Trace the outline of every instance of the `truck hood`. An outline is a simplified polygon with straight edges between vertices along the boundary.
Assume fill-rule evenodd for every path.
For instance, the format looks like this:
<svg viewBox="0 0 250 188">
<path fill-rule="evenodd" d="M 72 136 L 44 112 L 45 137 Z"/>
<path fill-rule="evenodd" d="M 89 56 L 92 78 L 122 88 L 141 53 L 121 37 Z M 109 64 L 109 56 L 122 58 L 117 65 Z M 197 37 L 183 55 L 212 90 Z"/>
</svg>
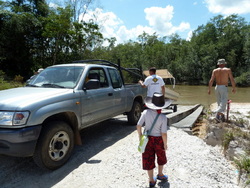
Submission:
<svg viewBox="0 0 250 188">
<path fill-rule="evenodd" d="M 21 87 L 19 88 L 9 89 L 0 91 L 0 110 L 6 111 L 25 110 L 32 110 L 30 109 L 32 105 L 38 107 L 39 103 L 43 103 L 43 105 L 57 101 L 62 99 L 62 96 L 67 94 L 68 93 L 73 93 L 73 89 L 57 88 L 41 88 L 25 87 Z M 58 99 L 53 99 L 56 97 Z"/>
</svg>

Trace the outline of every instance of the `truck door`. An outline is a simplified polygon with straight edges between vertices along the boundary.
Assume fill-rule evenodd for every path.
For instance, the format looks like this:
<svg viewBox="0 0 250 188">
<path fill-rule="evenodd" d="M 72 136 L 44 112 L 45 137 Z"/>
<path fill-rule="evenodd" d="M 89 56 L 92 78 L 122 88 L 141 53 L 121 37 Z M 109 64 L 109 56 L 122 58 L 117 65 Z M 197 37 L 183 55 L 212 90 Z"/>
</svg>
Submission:
<svg viewBox="0 0 250 188">
<path fill-rule="evenodd" d="M 112 87 L 113 87 L 114 103 L 114 113 L 119 114 L 123 113 L 126 108 L 127 100 L 126 102 L 127 95 L 126 91 L 123 85 L 121 77 L 119 71 L 116 69 L 114 69 L 108 68 L 109 78 L 110 76 Z"/>
<path fill-rule="evenodd" d="M 114 100 L 113 91 L 111 87 L 109 87 L 106 73 L 105 72 L 102 68 L 91 68 L 87 74 L 86 73 L 85 82 L 86 82 L 91 79 L 99 80 L 100 84 L 100 87 L 96 89 L 89 89 L 83 90 L 82 94 L 81 95 L 81 99 L 82 111 L 81 116 L 82 125 L 85 126 L 91 124 L 93 124 L 106 119 L 112 115 L 113 111 L 113 102 Z"/>
</svg>

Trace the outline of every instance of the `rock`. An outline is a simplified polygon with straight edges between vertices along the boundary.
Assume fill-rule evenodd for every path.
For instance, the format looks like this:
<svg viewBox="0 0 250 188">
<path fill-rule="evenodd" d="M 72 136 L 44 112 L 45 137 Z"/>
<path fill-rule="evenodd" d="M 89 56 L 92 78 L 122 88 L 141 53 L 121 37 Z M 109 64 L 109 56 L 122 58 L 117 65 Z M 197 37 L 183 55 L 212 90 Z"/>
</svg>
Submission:
<svg viewBox="0 0 250 188">
<path fill-rule="evenodd" d="M 229 144 L 228 148 L 226 152 L 226 157 L 231 160 L 233 160 L 236 156 L 237 158 L 239 157 L 246 154 L 244 150 L 240 147 L 239 148 L 239 144 L 238 141 L 231 141 Z"/>
<path fill-rule="evenodd" d="M 214 146 L 218 145 L 222 145 L 223 141 L 223 137 L 226 131 L 221 127 L 210 125 L 209 128 L 208 133 L 204 140 L 208 145 Z"/>
</svg>

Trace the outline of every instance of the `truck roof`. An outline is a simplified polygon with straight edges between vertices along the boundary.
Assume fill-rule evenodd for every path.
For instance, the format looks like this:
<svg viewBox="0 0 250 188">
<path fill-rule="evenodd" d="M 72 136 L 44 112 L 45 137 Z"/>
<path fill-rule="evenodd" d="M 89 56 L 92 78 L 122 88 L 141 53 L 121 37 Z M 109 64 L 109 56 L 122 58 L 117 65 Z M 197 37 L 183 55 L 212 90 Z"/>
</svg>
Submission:
<svg viewBox="0 0 250 188">
<path fill-rule="evenodd" d="M 114 68 L 114 67 L 106 65 L 99 64 L 95 64 L 81 63 L 70 63 L 66 64 L 59 64 L 51 66 L 49 67 L 85 67 L 89 66 L 93 67 L 91 66 L 98 67 L 105 67 Z"/>
</svg>

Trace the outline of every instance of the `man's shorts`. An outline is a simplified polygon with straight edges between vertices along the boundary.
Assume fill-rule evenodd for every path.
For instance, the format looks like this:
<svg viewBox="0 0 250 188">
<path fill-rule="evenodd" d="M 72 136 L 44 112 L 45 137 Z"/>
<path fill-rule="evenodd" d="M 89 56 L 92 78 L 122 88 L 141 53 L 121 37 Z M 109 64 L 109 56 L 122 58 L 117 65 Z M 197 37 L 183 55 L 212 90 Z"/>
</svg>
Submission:
<svg viewBox="0 0 250 188">
<path fill-rule="evenodd" d="M 164 144 L 161 136 L 159 137 L 157 137 L 149 136 L 149 140 L 145 149 L 145 152 L 142 154 L 143 170 L 151 170 L 155 168 L 155 156 L 157 156 L 157 164 L 160 165 L 165 165 L 167 162 L 166 153 L 164 149 Z"/>
</svg>

